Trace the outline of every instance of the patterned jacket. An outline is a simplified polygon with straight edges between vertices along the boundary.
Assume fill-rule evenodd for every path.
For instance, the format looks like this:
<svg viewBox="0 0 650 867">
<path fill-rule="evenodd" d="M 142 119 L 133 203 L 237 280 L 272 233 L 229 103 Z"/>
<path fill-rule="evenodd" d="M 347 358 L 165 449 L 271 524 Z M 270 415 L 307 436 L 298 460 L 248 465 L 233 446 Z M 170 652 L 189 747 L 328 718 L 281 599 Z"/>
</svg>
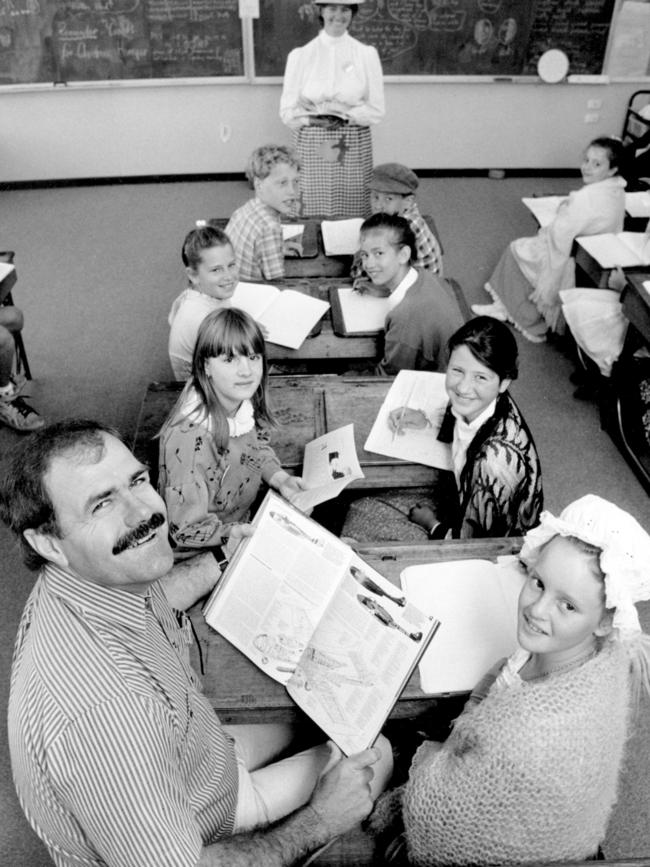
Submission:
<svg viewBox="0 0 650 867">
<path fill-rule="evenodd" d="M 454 537 L 467 538 L 512 536 L 521 535 L 537 524 L 543 507 L 543 495 L 540 462 L 532 435 L 517 406 L 506 391 L 498 397 L 495 412 L 478 430 L 468 449 L 465 464 L 460 477 L 458 512 L 453 528 Z M 438 437 L 442 442 L 452 442 L 455 419 L 448 406 Z"/>
</svg>

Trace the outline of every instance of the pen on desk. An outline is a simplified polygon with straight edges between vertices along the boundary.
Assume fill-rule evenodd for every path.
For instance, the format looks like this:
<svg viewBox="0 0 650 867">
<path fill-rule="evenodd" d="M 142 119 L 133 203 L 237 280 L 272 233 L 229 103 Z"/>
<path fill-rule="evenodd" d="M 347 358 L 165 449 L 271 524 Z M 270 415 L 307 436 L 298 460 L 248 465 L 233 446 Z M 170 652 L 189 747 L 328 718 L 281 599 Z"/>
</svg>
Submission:
<svg viewBox="0 0 650 867">
<path fill-rule="evenodd" d="M 401 428 L 407 406 L 402 406 L 401 411 L 397 425 L 393 428 L 392 442 L 394 442 L 396 436 Z"/>
</svg>

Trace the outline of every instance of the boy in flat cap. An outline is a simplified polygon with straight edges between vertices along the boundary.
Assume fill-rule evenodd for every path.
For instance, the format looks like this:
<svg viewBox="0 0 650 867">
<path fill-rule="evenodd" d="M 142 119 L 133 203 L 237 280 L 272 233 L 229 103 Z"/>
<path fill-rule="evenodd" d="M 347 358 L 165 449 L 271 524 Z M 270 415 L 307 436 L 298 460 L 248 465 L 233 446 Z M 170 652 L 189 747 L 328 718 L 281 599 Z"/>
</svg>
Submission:
<svg viewBox="0 0 650 867">
<path fill-rule="evenodd" d="M 369 185 L 371 199 L 371 210 L 373 214 L 380 213 L 402 216 L 408 221 L 416 239 L 417 257 L 413 264 L 416 268 L 428 270 L 442 278 L 443 274 L 442 251 L 439 242 L 420 213 L 415 196 L 419 183 L 417 175 L 410 168 L 398 163 L 386 163 L 374 167 Z M 356 255 L 350 275 L 356 280 L 365 278 L 364 270 Z"/>
</svg>

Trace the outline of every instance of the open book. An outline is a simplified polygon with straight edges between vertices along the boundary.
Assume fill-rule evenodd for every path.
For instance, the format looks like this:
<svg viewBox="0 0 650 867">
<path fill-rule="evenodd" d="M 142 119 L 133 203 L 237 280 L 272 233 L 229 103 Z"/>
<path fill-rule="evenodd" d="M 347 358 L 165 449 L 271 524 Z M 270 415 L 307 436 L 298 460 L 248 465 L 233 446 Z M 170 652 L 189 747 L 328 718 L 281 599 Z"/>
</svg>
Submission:
<svg viewBox="0 0 650 867">
<path fill-rule="evenodd" d="M 340 336 L 362 336 L 376 334 L 384 330 L 386 317 L 389 311 L 389 297 L 378 297 L 356 291 L 350 287 L 331 287 L 329 292 L 332 315 L 333 331 Z"/>
<path fill-rule="evenodd" d="M 577 237 L 577 242 L 604 268 L 612 268 L 619 266 L 623 268 L 650 265 L 650 236 L 647 232 L 643 233 L 622 232 L 617 234 L 609 233 Z"/>
<path fill-rule="evenodd" d="M 440 623 L 411 604 L 401 590 L 366 564 L 345 543 L 270 491 L 254 518 L 255 534 L 243 540 L 203 610 L 207 622 L 272 678 L 285 685 L 290 696 L 347 755 L 364 750 L 373 743 Z"/>
<path fill-rule="evenodd" d="M 404 591 L 422 610 L 435 613 L 441 620 L 441 627 L 435 642 L 420 661 L 421 688 L 427 693 L 463 692 L 472 690 L 478 682 L 497 661 L 511 654 L 517 646 L 517 604 L 525 573 L 516 556 L 499 557 L 497 563 L 480 559 L 436 563 L 407 567 L 400 576 Z"/>
<path fill-rule="evenodd" d="M 266 339 L 271 342 L 294 349 L 298 349 L 316 324 L 330 307 L 329 303 L 298 291 L 290 289 L 280 290 L 276 287 L 268 285 L 239 282 L 231 300 L 232 306 L 243 309 L 265 327 L 268 333 Z"/>
<path fill-rule="evenodd" d="M 321 231 L 325 253 L 329 256 L 346 255 L 353 255 L 359 248 L 359 231 L 363 222 L 363 218 L 351 218 L 342 220 L 323 220 L 321 224 Z"/>
<path fill-rule="evenodd" d="M 557 214 L 558 209 L 561 203 L 568 198 L 565 196 L 556 196 L 528 197 L 522 198 L 522 202 L 532 213 L 541 227 L 543 227 L 551 223 Z"/>
<path fill-rule="evenodd" d="M 354 425 L 352 423 L 331 431 L 307 443 L 305 449 L 302 472 L 302 479 L 308 489 L 294 496 L 292 502 L 299 510 L 306 511 L 327 500 L 336 498 L 350 482 L 356 479 L 364 478 L 364 474 L 359 463 L 354 438 Z"/>
<path fill-rule="evenodd" d="M 397 375 L 386 396 L 364 446 L 367 451 L 447 470 L 452 468 L 450 444 L 438 442 L 437 436 L 449 400 L 445 387 L 445 374 L 433 372 L 401 370 Z M 389 424 L 390 411 L 407 408 L 420 411 L 422 423 L 420 427 L 405 428 L 402 434 L 394 433 Z"/>
</svg>

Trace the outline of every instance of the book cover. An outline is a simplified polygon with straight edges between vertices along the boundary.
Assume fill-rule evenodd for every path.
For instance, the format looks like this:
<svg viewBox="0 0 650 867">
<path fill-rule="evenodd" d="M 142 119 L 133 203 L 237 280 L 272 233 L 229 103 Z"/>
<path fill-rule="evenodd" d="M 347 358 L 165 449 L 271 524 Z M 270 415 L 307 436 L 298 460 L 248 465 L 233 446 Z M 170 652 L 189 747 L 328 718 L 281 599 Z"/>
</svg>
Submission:
<svg viewBox="0 0 650 867">
<path fill-rule="evenodd" d="M 285 685 L 290 696 L 348 756 L 372 745 L 440 623 L 411 603 L 402 591 L 369 566 L 345 543 L 270 491 L 254 519 L 255 534 L 243 540 L 203 610 L 207 622 L 269 676 Z"/>
</svg>

